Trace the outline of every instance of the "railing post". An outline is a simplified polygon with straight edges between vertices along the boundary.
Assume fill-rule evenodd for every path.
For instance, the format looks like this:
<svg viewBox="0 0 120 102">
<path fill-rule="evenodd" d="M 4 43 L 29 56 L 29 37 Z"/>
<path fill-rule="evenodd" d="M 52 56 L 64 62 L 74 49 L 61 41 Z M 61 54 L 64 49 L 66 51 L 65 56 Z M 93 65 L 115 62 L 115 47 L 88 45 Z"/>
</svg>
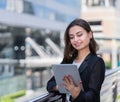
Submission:
<svg viewBox="0 0 120 102">
<path fill-rule="evenodd" d="M 113 85 L 113 102 L 116 102 L 117 96 L 117 80 L 114 81 L 112 87 Z"/>
</svg>

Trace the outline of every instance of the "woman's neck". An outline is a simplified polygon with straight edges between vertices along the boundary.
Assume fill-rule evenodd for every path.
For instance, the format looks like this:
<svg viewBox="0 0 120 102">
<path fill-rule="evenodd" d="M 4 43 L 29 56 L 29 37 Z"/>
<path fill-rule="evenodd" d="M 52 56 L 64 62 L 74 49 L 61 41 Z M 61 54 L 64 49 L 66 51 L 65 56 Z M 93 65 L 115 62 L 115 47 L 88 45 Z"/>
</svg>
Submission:
<svg viewBox="0 0 120 102">
<path fill-rule="evenodd" d="M 90 52 L 91 51 L 81 51 L 83 52 L 79 51 L 78 52 L 78 56 L 76 57 L 75 62 L 79 62 L 83 61 Z"/>
</svg>

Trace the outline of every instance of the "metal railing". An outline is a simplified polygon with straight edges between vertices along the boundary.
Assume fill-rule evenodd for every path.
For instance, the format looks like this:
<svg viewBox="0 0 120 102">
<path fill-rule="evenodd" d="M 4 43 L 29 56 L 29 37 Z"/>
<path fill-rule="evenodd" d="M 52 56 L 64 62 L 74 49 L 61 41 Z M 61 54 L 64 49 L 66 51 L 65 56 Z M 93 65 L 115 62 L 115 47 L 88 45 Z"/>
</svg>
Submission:
<svg viewBox="0 0 120 102">
<path fill-rule="evenodd" d="M 104 81 L 101 91 L 101 102 L 117 102 L 117 96 L 120 95 L 120 89 L 119 91 L 120 84 L 120 80 L 119 82 L 120 78 L 120 68 L 116 68 L 111 70 L 110 70 L 106 72 L 105 80 Z"/>
<path fill-rule="evenodd" d="M 120 68 L 114 68 L 116 69 L 108 70 L 106 72 L 105 79 L 103 84 L 102 87 L 100 95 L 101 95 L 101 102 L 117 102 L 118 98 L 117 100 L 118 95 L 120 95 L 120 88 L 119 90 L 120 84 Z M 29 101 L 26 102 L 65 102 L 63 101 L 62 100 L 63 97 L 61 95 L 57 95 L 53 93 L 46 93 L 46 94 L 39 97 L 37 97 Z"/>
</svg>

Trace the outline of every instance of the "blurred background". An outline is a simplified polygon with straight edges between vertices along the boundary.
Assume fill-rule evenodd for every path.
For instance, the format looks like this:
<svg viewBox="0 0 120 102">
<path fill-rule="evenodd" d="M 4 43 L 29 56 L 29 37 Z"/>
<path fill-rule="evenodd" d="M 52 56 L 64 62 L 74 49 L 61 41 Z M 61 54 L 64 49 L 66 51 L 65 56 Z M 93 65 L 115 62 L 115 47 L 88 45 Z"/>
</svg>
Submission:
<svg viewBox="0 0 120 102">
<path fill-rule="evenodd" d="M 99 45 L 100 49 L 97 53 L 105 60 L 106 70 L 112 70 L 120 66 L 120 5 L 120 0 L 0 0 L 0 102 L 13 102 L 13 100 L 16 102 L 24 102 L 34 98 L 42 94 L 47 92 L 45 87 L 47 82 L 52 75 L 51 69 L 51 65 L 59 63 L 62 61 L 63 54 L 64 42 L 63 35 L 64 37 L 64 32 L 67 26 L 73 19 L 78 18 L 82 18 L 88 21 L 93 31 L 94 36 Z"/>
</svg>

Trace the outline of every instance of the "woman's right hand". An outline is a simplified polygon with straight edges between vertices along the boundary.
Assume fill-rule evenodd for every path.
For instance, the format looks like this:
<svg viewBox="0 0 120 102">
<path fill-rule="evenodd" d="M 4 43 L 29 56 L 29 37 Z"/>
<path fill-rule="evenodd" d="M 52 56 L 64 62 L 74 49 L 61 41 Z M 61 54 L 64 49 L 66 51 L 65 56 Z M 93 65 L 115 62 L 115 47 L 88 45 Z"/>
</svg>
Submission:
<svg viewBox="0 0 120 102">
<path fill-rule="evenodd" d="M 64 76 L 63 81 L 64 81 L 63 86 L 70 92 L 73 99 L 74 99 L 80 94 L 82 86 L 82 82 L 81 81 L 77 83 L 79 84 L 75 85 L 74 81 L 71 75 L 67 75 L 69 76 Z"/>
</svg>

